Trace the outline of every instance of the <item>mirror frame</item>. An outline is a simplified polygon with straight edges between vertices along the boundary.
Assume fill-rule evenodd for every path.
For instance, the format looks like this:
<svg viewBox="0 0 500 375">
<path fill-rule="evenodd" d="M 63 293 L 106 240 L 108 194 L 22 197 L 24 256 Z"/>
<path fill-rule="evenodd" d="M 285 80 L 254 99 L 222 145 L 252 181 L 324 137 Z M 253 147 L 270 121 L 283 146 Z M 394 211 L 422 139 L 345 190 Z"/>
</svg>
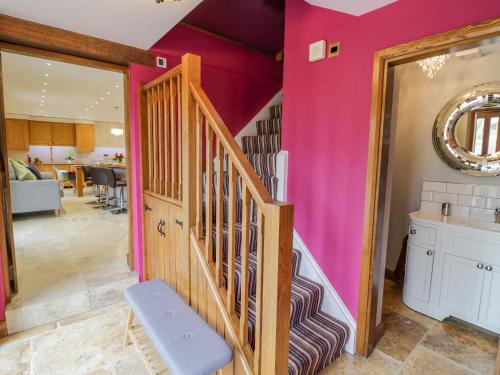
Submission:
<svg viewBox="0 0 500 375">
<path fill-rule="evenodd" d="M 456 126 L 460 117 L 476 109 L 483 108 L 498 108 L 500 111 L 500 81 L 475 86 L 461 93 L 450 100 L 443 108 L 438 115 L 433 126 L 432 138 L 434 147 L 439 157 L 452 168 L 463 173 L 474 176 L 500 176 L 500 151 L 490 156 L 478 156 L 465 149 L 459 142 L 457 142 L 454 135 Z"/>
</svg>

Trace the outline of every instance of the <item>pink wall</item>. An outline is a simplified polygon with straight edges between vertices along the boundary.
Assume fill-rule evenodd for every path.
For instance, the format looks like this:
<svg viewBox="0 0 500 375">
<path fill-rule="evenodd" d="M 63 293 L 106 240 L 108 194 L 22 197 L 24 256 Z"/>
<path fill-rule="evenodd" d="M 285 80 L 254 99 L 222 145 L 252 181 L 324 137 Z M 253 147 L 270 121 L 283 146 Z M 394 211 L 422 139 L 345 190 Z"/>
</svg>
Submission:
<svg viewBox="0 0 500 375">
<path fill-rule="evenodd" d="M 237 134 L 251 119 L 282 87 L 282 64 L 274 62 L 272 58 L 232 43 L 182 25 L 178 25 L 157 42 L 151 49 L 154 53 L 168 58 L 168 69 L 178 65 L 183 54 L 190 52 L 201 56 L 202 64 L 202 86 L 232 133 Z M 141 174 L 139 162 L 140 148 L 139 109 L 139 85 L 153 79 L 165 71 L 134 64 L 130 70 L 131 130 L 133 167 L 132 178 L 135 187 L 133 191 L 134 199 L 134 253 L 136 268 L 140 273 L 142 279 L 143 260 L 141 251 L 142 247 L 142 199 L 140 190 L 141 182 Z"/>
<path fill-rule="evenodd" d="M 473 4 L 464 0 L 402 0 L 360 17 L 355 17 L 312 6 L 301 0 L 286 0 L 285 40 L 283 148 L 289 151 L 288 199 L 295 204 L 295 227 L 354 317 L 357 313 L 364 207 L 365 181 L 367 160 L 373 57 L 375 51 L 426 36 L 500 16 L 500 2 L 496 0 L 478 0 Z M 341 42 L 341 53 L 339 57 L 314 63 L 308 63 L 308 44 L 322 39 Z"/>
</svg>

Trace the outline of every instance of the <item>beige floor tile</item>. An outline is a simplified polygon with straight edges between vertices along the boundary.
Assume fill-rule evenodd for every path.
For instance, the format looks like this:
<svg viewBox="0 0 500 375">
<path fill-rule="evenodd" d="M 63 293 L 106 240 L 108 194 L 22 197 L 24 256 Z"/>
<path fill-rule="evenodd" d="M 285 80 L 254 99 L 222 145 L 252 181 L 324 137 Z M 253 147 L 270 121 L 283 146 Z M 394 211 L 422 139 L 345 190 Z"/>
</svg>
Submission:
<svg viewBox="0 0 500 375">
<path fill-rule="evenodd" d="M 422 343 L 425 347 L 461 364 L 474 371 L 481 374 L 493 374 L 498 345 L 498 336 L 463 322 L 453 319 L 448 319 L 440 324 L 437 324 L 426 336 Z"/>
<path fill-rule="evenodd" d="M 49 374 L 53 375 L 80 374 L 86 374 L 111 367 L 120 359 L 132 355 L 136 349 L 131 345 L 125 348 L 123 344 L 123 336 L 125 329 L 125 321 L 120 311 L 115 310 L 106 314 L 100 315 L 68 326 L 62 327 L 53 332 L 33 338 L 32 347 L 32 375 Z"/>
<path fill-rule="evenodd" d="M 116 363 L 114 366 L 114 371 L 116 375 L 147 375 L 149 374 L 139 354 L 136 353 L 132 355 L 118 361 Z"/>
<path fill-rule="evenodd" d="M 384 309 L 392 311 L 397 313 L 419 323 L 427 328 L 431 328 L 437 321 L 434 319 L 422 314 L 415 311 L 411 309 L 404 304 L 402 300 L 402 295 L 403 285 L 394 282 L 386 279 L 384 285 L 383 305 Z"/>
<path fill-rule="evenodd" d="M 336 360 L 333 365 L 325 369 L 320 375 L 389 375 L 397 374 L 401 368 L 401 364 L 380 352 L 375 350 L 369 358 L 357 357 L 346 353 Z"/>
<path fill-rule="evenodd" d="M 30 344 L 28 339 L 0 345 L 0 375 L 26 375 L 30 374 Z"/>
<path fill-rule="evenodd" d="M 406 362 L 401 375 L 474 375 L 475 373 L 464 367 L 444 357 L 437 354 L 421 345 L 418 345 L 412 353 Z"/>
<path fill-rule="evenodd" d="M 397 313 L 388 311 L 387 310 L 383 312 L 384 334 L 377 344 L 377 348 L 386 354 L 399 361 L 403 361 L 408 357 L 410 353 L 424 336 L 428 329 L 419 323 Z"/>
<path fill-rule="evenodd" d="M 19 292 L 8 307 L 11 318 L 8 322 L 9 332 L 13 332 L 87 311 L 92 308 L 99 308 L 121 300 L 125 285 L 130 285 L 133 279 L 137 280 L 136 274 L 130 271 L 127 264 L 128 242 L 128 215 L 115 215 L 101 209 L 93 209 L 93 204 L 87 204 L 95 199 L 89 189 L 84 198 L 78 198 L 70 191 L 66 190 L 63 200 L 63 213 L 59 218 L 52 213 L 41 213 L 16 215 L 14 222 L 19 288 Z"/>
</svg>

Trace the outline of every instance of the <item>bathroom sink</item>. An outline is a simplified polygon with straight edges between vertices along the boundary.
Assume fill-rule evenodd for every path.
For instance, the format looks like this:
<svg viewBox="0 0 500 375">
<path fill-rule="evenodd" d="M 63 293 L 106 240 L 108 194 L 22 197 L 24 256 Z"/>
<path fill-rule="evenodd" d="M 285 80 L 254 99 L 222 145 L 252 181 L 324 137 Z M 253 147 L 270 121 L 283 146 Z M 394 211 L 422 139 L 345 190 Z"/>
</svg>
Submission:
<svg viewBox="0 0 500 375">
<path fill-rule="evenodd" d="M 454 225 L 464 227 L 500 233 L 500 224 L 484 221 L 466 218 L 464 217 L 457 217 L 451 216 L 445 217 L 439 213 L 423 211 L 417 211 L 410 214 L 410 218 L 417 220 L 429 220 L 433 222 L 444 224 Z"/>
</svg>

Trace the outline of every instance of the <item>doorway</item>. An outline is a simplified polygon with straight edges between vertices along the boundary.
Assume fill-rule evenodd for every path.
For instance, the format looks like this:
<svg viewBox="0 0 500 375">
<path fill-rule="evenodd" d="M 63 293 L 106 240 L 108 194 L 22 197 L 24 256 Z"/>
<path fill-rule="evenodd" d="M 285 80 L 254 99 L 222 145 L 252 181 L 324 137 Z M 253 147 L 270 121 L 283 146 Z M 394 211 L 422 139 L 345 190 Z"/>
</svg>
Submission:
<svg viewBox="0 0 500 375">
<path fill-rule="evenodd" d="M 459 52 L 497 42 L 500 34 L 500 19 L 490 21 L 426 38 L 377 52 L 375 56 L 373 89 L 370 143 L 366 193 L 365 225 L 362 257 L 356 345 L 358 353 L 367 356 L 373 351 L 377 342 L 384 333 L 384 326 L 379 324 L 382 298 L 384 287 L 385 263 L 384 244 L 384 224 L 390 207 L 386 206 L 389 180 L 388 181 L 391 140 L 391 126 L 394 67 L 407 63 L 413 63 L 426 58 Z"/>
<path fill-rule="evenodd" d="M 10 302 L 6 310 L 7 329 L 9 334 L 59 320 L 121 301 L 124 288 L 138 281 L 133 269 L 130 226 L 131 218 L 127 209 L 131 204 L 128 182 L 130 166 L 126 159 L 130 149 L 128 122 L 128 68 L 62 55 L 47 54 L 42 51 L 8 46 L 2 49 L 1 60 L 3 88 L 3 151 L 6 174 L 5 220 L 10 236 L 8 251 L 9 262 Z M 26 168 L 33 176 L 27 175 Z"/>
</svg>

